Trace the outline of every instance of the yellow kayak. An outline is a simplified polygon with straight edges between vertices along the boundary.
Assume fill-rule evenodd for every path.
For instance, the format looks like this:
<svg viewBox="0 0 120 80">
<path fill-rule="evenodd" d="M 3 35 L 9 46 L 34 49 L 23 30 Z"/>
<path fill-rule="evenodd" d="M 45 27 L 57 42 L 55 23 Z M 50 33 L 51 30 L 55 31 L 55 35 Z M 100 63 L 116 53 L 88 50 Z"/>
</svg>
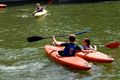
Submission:
<svg viewBox="0 0 120 80">
<path fill-rule="evenodd" d="M 39 17 L 45 15 L 47 12 L 48 11 L 44 9 L 42 12 L 38 12 L 34 14 L 35 17 Z"/>
</svg>

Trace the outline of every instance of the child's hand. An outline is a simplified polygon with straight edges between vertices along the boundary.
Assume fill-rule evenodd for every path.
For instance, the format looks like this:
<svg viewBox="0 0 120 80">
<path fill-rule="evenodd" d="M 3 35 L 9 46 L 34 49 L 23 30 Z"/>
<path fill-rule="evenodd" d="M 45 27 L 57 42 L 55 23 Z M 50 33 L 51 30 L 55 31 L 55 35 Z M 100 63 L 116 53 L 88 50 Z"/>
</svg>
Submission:
<svg viewBox="0 0 120 80">
<path fill-rule="evenodd" d="M 96 45 L 92 45 L 94 46 L 94 50 L 97 50 L 97 46 Z"/>
<path fill-rule="evenodd" d="M 53 34 L 52 38 L 55 39 L 55 36 Z"/>
</svg>

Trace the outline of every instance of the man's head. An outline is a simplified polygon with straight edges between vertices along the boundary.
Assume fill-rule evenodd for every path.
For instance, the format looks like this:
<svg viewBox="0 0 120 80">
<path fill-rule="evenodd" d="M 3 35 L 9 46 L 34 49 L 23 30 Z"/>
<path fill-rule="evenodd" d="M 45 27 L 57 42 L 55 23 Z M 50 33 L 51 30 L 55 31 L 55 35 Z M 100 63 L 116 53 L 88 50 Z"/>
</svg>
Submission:
<svg viewBox="0 0 120 80">
<path fill-rule="evenodd" d="M 76 39 L 76 35 L 72 34 L 69 35 L 69 40 L 70 42 L 74 42 Z"/>
</svg>

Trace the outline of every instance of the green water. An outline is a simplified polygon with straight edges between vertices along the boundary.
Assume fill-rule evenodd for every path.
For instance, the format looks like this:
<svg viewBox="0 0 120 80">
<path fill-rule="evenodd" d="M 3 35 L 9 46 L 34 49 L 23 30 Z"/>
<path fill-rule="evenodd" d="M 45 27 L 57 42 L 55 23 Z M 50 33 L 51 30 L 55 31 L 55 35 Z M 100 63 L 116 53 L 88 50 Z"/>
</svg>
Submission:
<svg viewBox="0 0 120 80">
<path fill-rule="evenodd" d="M 119 69 L 120 63 L 120 48 L 112 49 L 105 48 L 104 45 L 112 41 L 120 41 L 120 22 L 119 24 L 120 18 L 120 3 L 119 1 L 117 2 L 107 2 L 97 3 L 75 4 L 70 4 L 64 5 L 66 4 L 56 5 L 51 5 L 46 8 L 48 11 L 47 15 L 44 16 L 39 18 L 36 18 L 31 14 L 35 7 L 35 4 L 24 5 L 20 6 L 9 6 L 5 9 L 0 9 L 0 80 L 119 80 L 120 78 L 120 67 Z M 91 29 L 91 32 L 77 36 L 77 44 L 80 44 L 80 40 L 81 40 L 86 37 L 90 38 L 92 42 L 92 44 L 96 44 L 98 46 L 98 50 L 107 54 L 113 57 L 116 60 L 112 63 L 108 64 L 97 63 L 93 63 L 93 68 L 89 71 L 81 71 L 71 70 L 60 65 L 59 65 L 52 61 L 46 56 L 43 48 L 45 44 L 52 44 L 50 39 L 43 40 L 36 42 L 30 43 L 26 41 L 26 38 L 34 35 L 38 35 L 44 37 L 53 35 L 68 34 L 81 31 L 87 29 Z M 66 41 L 66 37 L 62 38 L 57 38 L 57 40 Z"/>
</svg>

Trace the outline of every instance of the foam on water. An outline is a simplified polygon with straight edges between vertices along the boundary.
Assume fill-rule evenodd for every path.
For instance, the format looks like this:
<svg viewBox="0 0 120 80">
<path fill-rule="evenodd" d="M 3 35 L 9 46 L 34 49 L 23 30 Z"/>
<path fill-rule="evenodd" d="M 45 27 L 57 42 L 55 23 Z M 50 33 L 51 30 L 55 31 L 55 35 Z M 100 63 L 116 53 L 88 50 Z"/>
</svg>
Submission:
<svg viewBox="0 0 120 80">
<path fill-rule="evenodd" d="M 29 63 L 29 64 L 17 66 L 10 66 L 0 65 L 0 71 L 5 72 L 12 72 L 25 71 L 35 71 L 35 70 L 43 68 L 45 65 L 44 63 Z"/>
</svg>

